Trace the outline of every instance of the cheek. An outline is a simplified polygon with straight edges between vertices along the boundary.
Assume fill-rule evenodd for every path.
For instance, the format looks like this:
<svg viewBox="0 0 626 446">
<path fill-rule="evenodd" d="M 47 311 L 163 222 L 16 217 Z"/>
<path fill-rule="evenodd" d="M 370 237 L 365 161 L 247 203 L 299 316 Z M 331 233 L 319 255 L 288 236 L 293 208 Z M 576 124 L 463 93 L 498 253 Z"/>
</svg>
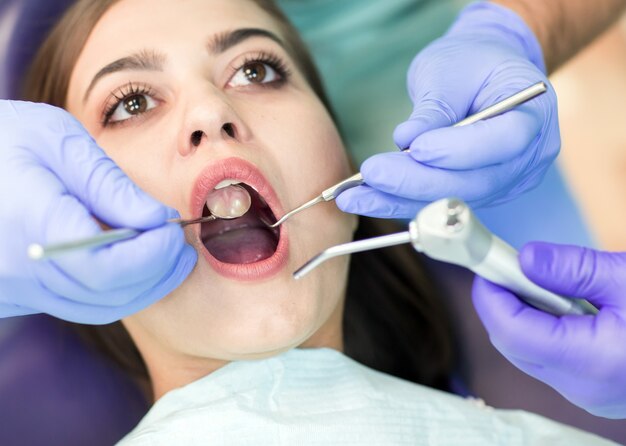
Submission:
<svg viewBox="0 0 626 446">
<path fill-rule="evenodd" d="M 351 175 L 351 169 L 346 152 L 339 134 L 329 114 L 319 100 L 313 94 L 290 95 L 290 100 L 273 107 L 271 114 L 259 115 L 256 128 L 262 130 L 263 145 L 268 151 L 274 165 L 278 167 L 279 181 L 282 203 L 286 210 L 293 209 L 318 195 L 324 190 Z M 357 222 L 356 216 L 341 212 L 333 202 L 316 205 L 295 216 L 286 224 L 290 235 L 291 256 L 294 268 L 300 266 L 323 249 L 333 245 L 347 242 L 351 239 Z"/>
<path fill-rule="evenodd" d="M 175 147 L 176 141 L 175 135 L 169 135 L 165 132 L 158 133 L 148 129 L 144 132 L 134 132 L 131 138 L 125 131 L 113 132 L 99 137 L 95 136 L 96 141 L 105 152 L 129 177 L 132 181 L 144 191 L 164 204 L 181 210 L 184 203 L 180 203 L 176 191 L 181 188 L 176 186 L 176 180 L 171 171 L 171 157 L 165 150 L 169 147 Z"/>
<path fill-rule="evenodd" d="M 310 199 L 315 194 L 350 175 L 351 171 L 346 152 L 336 127 L 326 110 L 317 98 L 306 97 L 296 96 L 296 101 L 286 104 L 282 107 L 274 109 L 271 115 L 265 117 L 263 124 L 258 126 L 263 129 L 263 138 L 266 142 L 265 146 L 269 148 L 288 185 L 306 191 Z"/>
</svg>

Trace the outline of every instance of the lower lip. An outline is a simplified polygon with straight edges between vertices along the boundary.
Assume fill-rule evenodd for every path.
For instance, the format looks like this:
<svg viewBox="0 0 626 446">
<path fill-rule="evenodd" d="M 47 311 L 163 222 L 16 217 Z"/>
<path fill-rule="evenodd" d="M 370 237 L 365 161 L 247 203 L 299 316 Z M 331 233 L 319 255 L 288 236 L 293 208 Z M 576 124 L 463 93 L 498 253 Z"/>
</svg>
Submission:
<svg viewBox="0 0 626 446">
<path fill-rule="evenodd" d="M 272 256 L 263 260 L 257 262 L 245 264 L 237 264 L 225 263 L 218 260 L 210 254 L 202 242 L 200 240 L 200 251 L 212 268 L 218 273 L 223 276 L 241 281 L 254 281 L 266 279 L 272 277 L 280 271 L 286 266 L 288 258 L 288 242 L 283 228 L 281 227 L 278 244 L 276 250 Z"/>
</svg>

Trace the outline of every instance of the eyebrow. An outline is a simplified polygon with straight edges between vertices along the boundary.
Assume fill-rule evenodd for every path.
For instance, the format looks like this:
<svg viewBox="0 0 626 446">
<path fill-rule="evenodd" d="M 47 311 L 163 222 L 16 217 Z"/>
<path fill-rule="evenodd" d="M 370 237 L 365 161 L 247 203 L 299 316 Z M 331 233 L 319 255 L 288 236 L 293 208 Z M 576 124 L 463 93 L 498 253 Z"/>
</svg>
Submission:
<svg viewBox="0 0 626 446">
<path fill-rule="evenodd" d="M 222 53 L 234 46 L 239 44 L 244 41 L 253 37 L 265 37 L 274 41 L 285 48 L 285 45 L 281 39 L 275 34 L 267 30 L 258 28 L 244 28 L 225 32 L 216 35 L 209 43 L 207 47 L 209 51 L 214 54 Z"/>
<path fill-rule="evenodd" d="M 109 74 L 122 71 L 162 71 L 167 57 L 163 54 L 153 50 L 142 50 L 139 52 L 117 60 L 105 66 L 98 71 L 92 80 L 83 97 L 83 103 L 85 103 L 94 87 L 101 78 Z"/>
<path fill-rule="evenodd" d="M 105 76 L 114 73 L 122 71 L 162 71 L 167 59 L 166 55 L 157 51 L 145 49 L 138 52 L 117 60 L 108 64 L 99 70 L 93 78 L 86 91 L 83 98 L 83 103 L 86 102 L 91 92 L 99 80 Z M 213 54 L 220 54 L 250 38 L 257 37 L 263 37 L 271 39 L 286 49 L 284 42 L 275 34 L 267 30 L 258 28 L 243 28 L 232 31 L 229 31 L 218 34 L 210 40 L 207 46 L 207 50 Z"/>
</svg>

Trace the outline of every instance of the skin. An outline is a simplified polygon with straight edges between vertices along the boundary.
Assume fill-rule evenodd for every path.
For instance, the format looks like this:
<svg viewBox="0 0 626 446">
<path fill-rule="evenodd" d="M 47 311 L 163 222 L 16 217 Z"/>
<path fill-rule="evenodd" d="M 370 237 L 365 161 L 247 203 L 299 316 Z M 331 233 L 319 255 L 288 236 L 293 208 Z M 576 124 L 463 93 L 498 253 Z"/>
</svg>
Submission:
<svg viewBox="0 0 626 446">
<path fill-rule="evenodd" d="M 618 19 L 626 7 L 626 0 L 493 0 L 493 2 L 512 9 L 520 15 L 534 32 L 542 47 L 548 72 L 552 72 L 594 39 Z"/>
<path fill-rule="evenodd" d="M 192 186 L 202 170 L 216 160 L 238 157 L 255 165 L 272 185 L 284 210 L 293 208 L 351 173 L 346 155 L 333 121 L 283 47 L 267 37 L 253 37 L 217 55 L 207 50 L 207 42 L 218 33 L 243 28 L 262 28 L 280 36 L 280 30 L 269 15 L 249 0 L 122 0 L 109 9 L 93 30 L 72 72 L 67 107 L 94 137 L 100 146 L 139 186 L 165 204 L 178 210 L 183 218 L 189 218 Z M 200 254 L 197 266 L 184 283 L 166 298 L 123 321 L 144 357 L 151 375 L 155 400 L 171 389 L 190 383 L 233 360 L 266 357 L 297 346 L 342 348 L 341 325 L 348 261 L 345 257 L 328 263 L 305 280 L 294 281 L 290 274 L 309 258 L 330 245 L 351 241 L 357 217 L 339 212 L 333 204 L 318 205 L 287 224 L 289 250 L 286 266 L 269 278 L 253 281 L 235 280 L 218 274 Z M 113 91 L 130 83 L 150 85 L 156 107 L 116 126 L 102 127 L 102 111 Z M 256 84 L 232 86 L 234 71 L 248 58 L 257 58 L 260 52 L 276 54 L 292 73 L 284 85 L 273 88 Z M 167 57 L 162 71 L 126 71 L 109 74 L 97 82 L 85 103 L 83 97 L 94 76 L 104 65 L 145 48 L 158 50 Z M 189 144 L 192 132 L 202 130 L 206 136 L 198 147 Z M 187 240 L 199 249 L 194 229 L 186 229 Z M 220 129 L 227 122 L 235 127 L 234 139 Z"/>
</svg>

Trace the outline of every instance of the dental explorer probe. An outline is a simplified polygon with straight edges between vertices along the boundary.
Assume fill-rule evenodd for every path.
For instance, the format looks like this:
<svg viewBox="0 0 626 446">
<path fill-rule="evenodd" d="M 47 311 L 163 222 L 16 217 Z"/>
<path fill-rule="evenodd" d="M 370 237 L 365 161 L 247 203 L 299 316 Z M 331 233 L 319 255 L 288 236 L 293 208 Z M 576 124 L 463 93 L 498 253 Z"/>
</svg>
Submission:
<svg viewBox="0 0 626 446">
<path fill-rule="evenodd" d="M 27 249 L 28 257 L 33 260 L 42 260 L 59 256 L 78 250 L 89 249 L 104 246 L 133 238 L 146 231 L 129 228 L 119 228 L 121 229 L 107 230 L 94 236 L 77 240 L 46 246 L 39 244 L 31 244 Z M 232 209 L 220 209 L 223 213 L 219 212 L 214 209 L 210 209 L 211 215 L 194 219 L 185 220 L 183 219 L 168 219 L 165 223 L 172 224 L 178 224 L 183 228 L 189 225 L 207 222 L 219 219 L 225 219 L 225 220 L 238 218 L 245 214 L 249 209 L 251 205 L 251 199 L 248 193 L 241 186 L 231 185 L 229 187 L 242 189 L 245 194 L 239 196 L 244 200 L 239 202 L 241 208 L 234 215 Z"/>
<path fill-rule="evenodd" d="M 300 279 L 325 261 L 338 256 L 406 243 L 411 243 L 414 249 L 434 259 L 458 265 L 469 269 L 479 276 L 510 290 L 526 302 L 537 308 L 559 316 L 568 314 L 579 315 L 597 313 L 597 309 L 585 300 L 565 298 L 542 288 L 529 280 L 523 273 L 520 267 L 516 250 L 491 232 L 479 221 L 466 203 L 458 199 L 448 198 L 433 202 L 422 209 L 410 223 L 407 231 L 348 243 L 332 247 L 315 256 L 293 274 L 295 279 Z"/>
<path fill-rule="evenodd" d="M 543 82 L 539 82 L 499 102 L 456 123 L 451 127 L 460 127 L 472 124 L 484 119 L 492 118 L 510 110 L 546 92 L 548 86 Z M 318 196 L 287 213 L 273 224 L 267 225 L 271 228 L 275 228 L 292 216 L 319 203 L 333 200 L 345 190 L 361 185 L 365 182 L 360 172 L 324 190 L 319 196 Z"/>
</svg>

